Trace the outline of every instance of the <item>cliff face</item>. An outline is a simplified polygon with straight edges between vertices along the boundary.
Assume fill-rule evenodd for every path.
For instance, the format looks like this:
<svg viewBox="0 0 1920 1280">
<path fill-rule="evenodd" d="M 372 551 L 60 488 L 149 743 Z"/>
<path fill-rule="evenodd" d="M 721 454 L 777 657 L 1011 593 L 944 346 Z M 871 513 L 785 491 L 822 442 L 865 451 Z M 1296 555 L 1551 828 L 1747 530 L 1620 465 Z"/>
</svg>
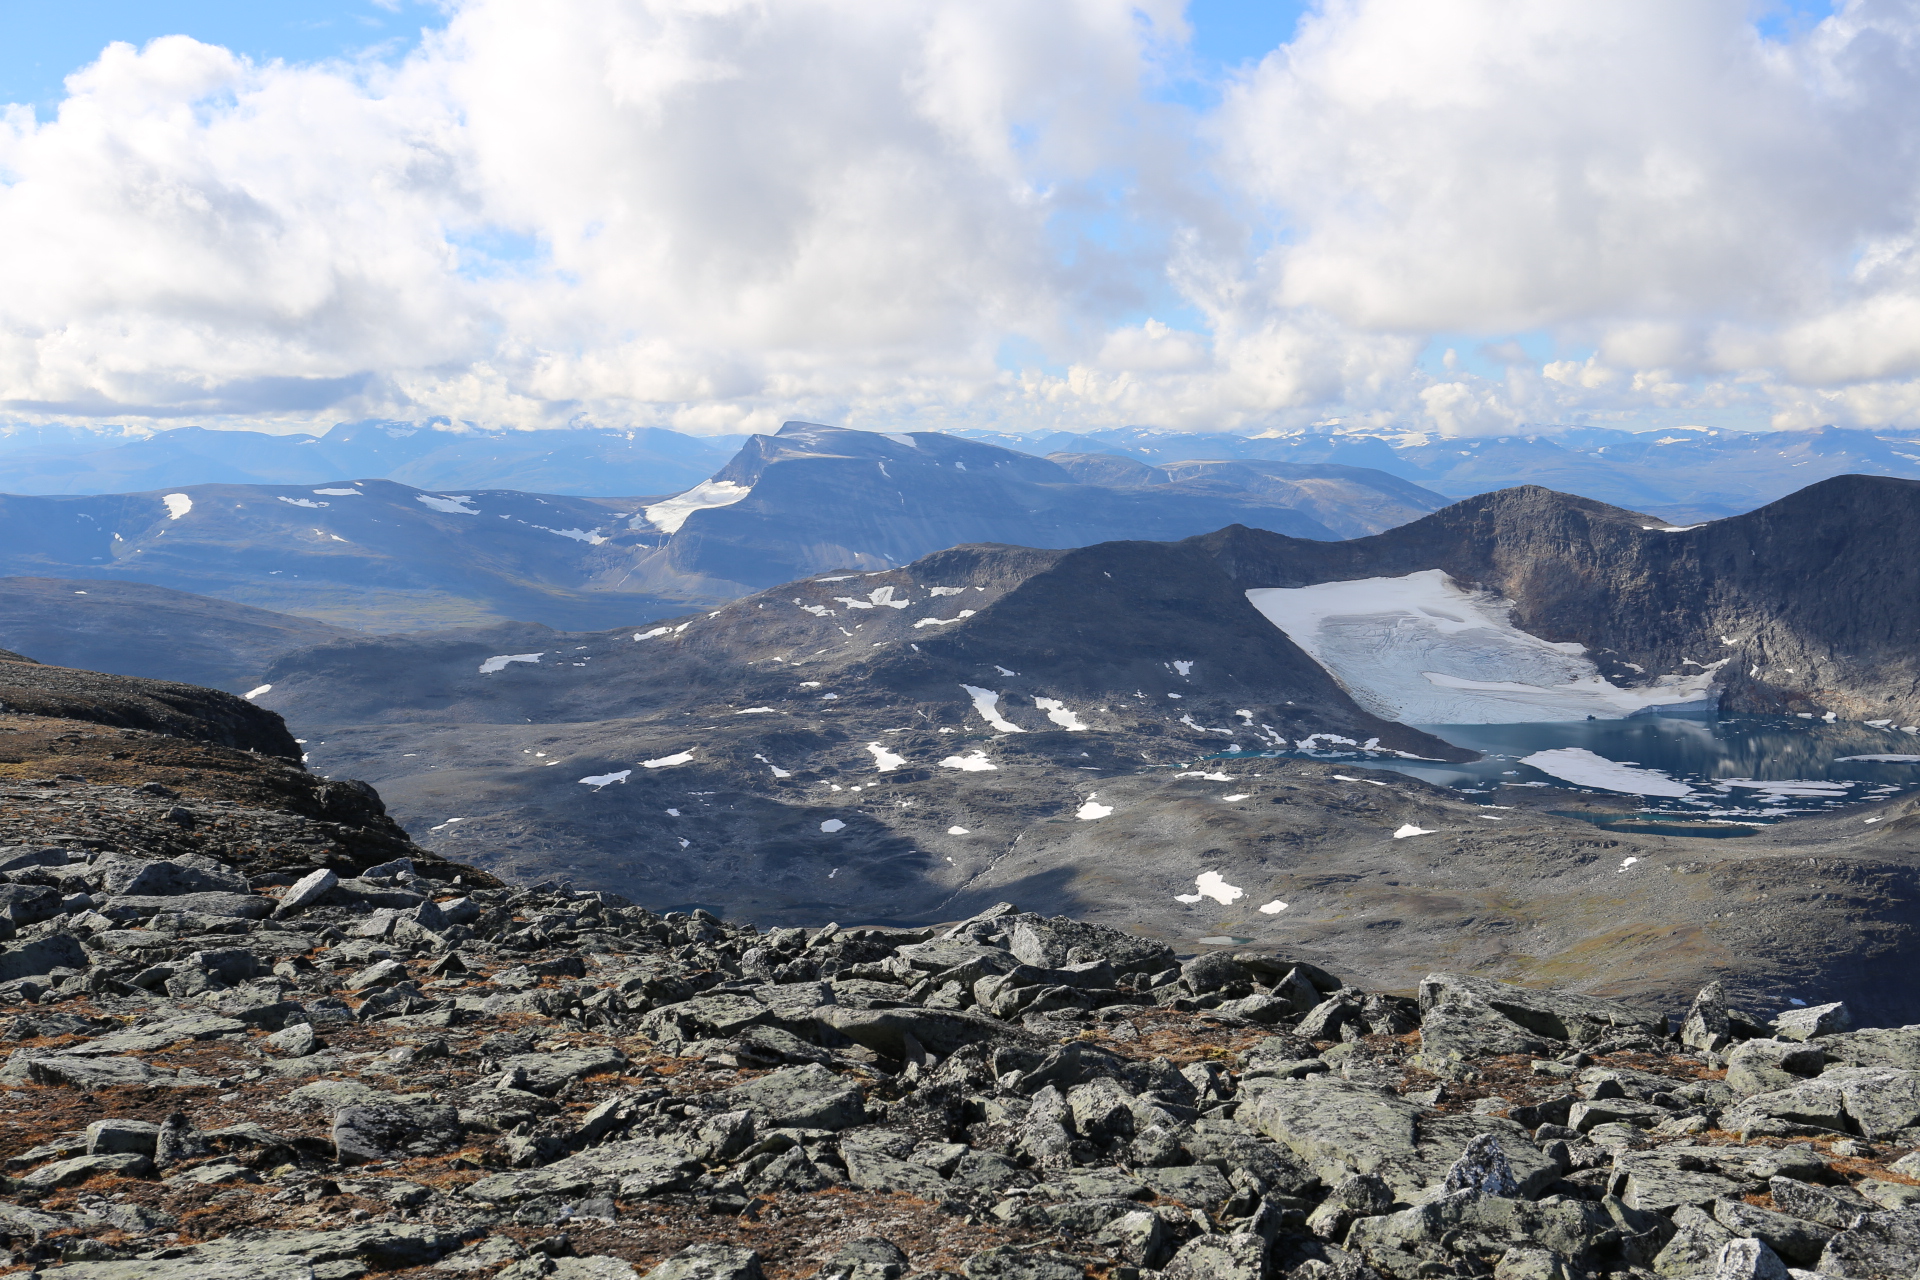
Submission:
<svg viewBox="0 0 1920 1280">
<path fill-rule="evenodd" d="M 157 858 L 208 856 L 249 877 L 328 869 L 345 876 L 396 858 L 412 858 L 423 868 L 450 865 L 414 845 L 367 783 L 310 774 L 301 764 L 301 749 L 277 714 L 219 690 L 42 665 L 16 654 L 0 660 L 0 846 L 61 844 L 102 853 Z"/>
<path fill-rule="evenodd" d="M 119 728 L 140 730 L 299 762 L 302 752 L 279 716 L 233 694 L 198 686 L 51 666 L 13 655 L 0 659 L 0 706 L 13 713 L 80 721 Z"/>
<path fill-rule="evenodd" d="M 1242 587 L 1289 587 L 1441 569 L 1460 583 L 1493 591 L 1514 602 L 1513 623 L 1549 641 L 1581 643 L 1615 684 L 1647 683 L 1663 674 L 1694 674 L 1717 662 L 1725 712 L 1835 713 L 1843 718 L 1920 722 L 1920 659 L 1912 640 L 1920 631 L 1920 481 L 1846 475 L 1822 482 L 1751 513 L 1684 529 L 1619 508 L 1529 485 L 1473 498 L 1387 533 L 1343 543 L 1311 542 L 1235 526 L 1194 540 Z"/>
</svg>

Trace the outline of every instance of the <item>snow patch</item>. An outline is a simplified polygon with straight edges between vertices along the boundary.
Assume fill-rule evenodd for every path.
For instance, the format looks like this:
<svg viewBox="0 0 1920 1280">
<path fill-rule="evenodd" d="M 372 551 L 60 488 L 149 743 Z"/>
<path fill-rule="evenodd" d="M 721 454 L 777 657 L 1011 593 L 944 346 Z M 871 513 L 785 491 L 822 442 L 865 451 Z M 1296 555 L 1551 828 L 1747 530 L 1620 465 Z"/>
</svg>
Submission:
<svg viewBox="0 0 1920 1280">
<path fill-rule="evenodd" d="M 324 496 L 365 496 L 360 490 L 352 488 L 321 488 L 310 491 L 314 494 Z"/>
<path fill-rule="evenodd" d="M 1920 755 L 1904 754 L 1870 754 L 1868 755 L 1854 755 L 1835 758 L 1837 762 L 1920 763 Z"/>
<path fill-rule="evenodd" d="M 1625 871 L 1640 860 L 1637 856 L 1629 856 L 1622 861 L 1618 869 L 1620 871 Z"/>
<path fill-rule="evenodd" d="M 1259 911 L 1264 914 L 1276 914 L 1287 909 L 1288 903 L 1277 899 L 1258 907 Z"/>
<path fill-rule="evenodd" d="M 1092 793 L 1088 798 L 1079 808 L 1076 812 L 1076 817 L 1081 820 L 1096 820 L 1110 815 L 1113 811 L 1113 807 L 1096 803 L 1098 793 Z"/>
<path fill-rule="evenodd" d="M 242 695 L 245 699 L 251 701 L 270 692 L 273 687 L 271 684 L 263 684 Z"/>
<path fill-rule="evenodd" d="M 1185 677 L 1189 676 L 1194 663 L 1193 661 L 1174 660 L 1169 664 L 1180 676 Z"/>
<path fill-rule="evenodd" d="M 888 607 L 896 609 L 904 609 L 910 606 L 913 601 L 903 598 L 897 600 L 893 598 L 896 588 L 892 586 L 882 586 L 871 591 L 866 600 L 849 597 L 835 597 L 836 601 L 852 609 L 871 609 L 877 607 Z"/>
<path fill-rule="evenodd" d="M 975 615 L 975 610 L 962 610 L 954 618 L 944 619 L 929 617 L 917 621 L 914 625 L 915 629 L 933 625 L 943 625 L 955 622 Z"/>
<path fill-rule="evenodd" d="M 728 506 L 741 501 L 751 493 L 751 486 L 742 486 L 730 481 L 708 480 L 676 496 L 645 508 L 642 514 L 657 529 L 668 534 L 675 534 L 694 511 Z"/>
<path fill-rule="evenodd" d="M 905 757 L 891 752 L 879 743 L 869 743 L 867 749 L 874 755 L 878 771 L 885 772 L 898 768 L 906 763 Z"/>
<path fill-rule="evenodd" d="M 931 586 L 924 588 L 930 596 L 938 597 L 964 594 L 966 587 Z"/>
<path fill-rule="evenodd" d="M 478 515 L 480 512 L 467 506 L 471 499 L 461 495 L 432 495 L 423 493 L 415 495 L 417 501 L 437 511 L 454 514 Z"/>
<path fill-rule="evenodd" d="M 1210 898 L 1223 905 L 1229 905 L 1245 895 L 1243 890 L 1226 882 L 1218 872 L 1208 871 L 1200 874 L 1195 880 L 1196 890 L 1193 894 L 1175 895 L 1176 901 L 1188 904 L 1196 904 L 1204 898 Z"/>
<path fill-rule="evenodd" d="M 686 751 L 654 759 L 642 761 L 640 766 L 645 769 L 652 769 L 677 766 L 690 762 L 693 757 L 692 749 Z"/>
<path fill-rule="evenodd" d="M 543 656 L 543 652 L 537 653 L 491 656 L 479 666 L 479 674 L 491 674 L 504 670 L 509 663 L 536 663 Z"/>
<path fill-rule="evenodd" d="M 1065 707 L 1062 701 L 1057 699 L 1035 697 L 1035 706 L 1046 712 L 1048 720 L 1070 731 L 1084 731 L 1090 729 L 1075 713 Z"/>
<path fill-rule="evenodd" d="M 1700 702 L 1710 698 L 1718 663 L 1690 676 L 1662 675 L 1651 685 L 1626 690 L 1605 680 L 1579 644 L 1549 642 L 1517 629 L 1510 620 L 1512 603 L 1492 594 L 1464 589 L 1438 569 L 1392 578 L 1372 578 L 1300 588 L 1258 588 L 1247 591 L 1249 602 L 1321 665 L 1370 713 L 1406 723 L 1503 723 L 1622 718 L 1650 708 Z"/>
<path fill-rule="evenodd" d="M 633 639 L 639 641 L 670 633 L 671 628 L 662 626 L 640 633 L 635 633 Z"/>
<path fill-rule="evenodd" d="M 947 834 L 952 835 L 963 835 L 970 834 L 970 829 L 957 825 L 948 827 Z"/>
<path fill-rule="evenodd" d="M 1393 832 L 1393 838 L 1400 839 L 1434 833 L 1432 829 L 1422 829 L 1408 822 Z"/>
<path fill-rule="evenodd" d="M 767 713 L 774 712 L 775 708 L 764 706 L 738 710 L 732 713 L 736 715 Z"/>
<path fill-rule="evenodd" d="M 990 726 L 1003 733 L 1025 732 L 1022 728 L 1005 719 L 997 710 L 997 704 L 1001 695 L 997 692 L 962 683 L 961 688 L 971 696 L 975 710 Z"/>
<path fill-rule="evenodd" d="M 297 507 L 316 509 L 330 507 L 330 503 L 313 501 L 308 499 L 292 498 L 281 495 L 278 500 Z"/>
<path fill-rule="evenodd" d="M 162 500 L 168 511 L 170 520 L 178 520 L 191 511 L 193 507 L 193 502 L 189 495 L 182 493 L 171 493 L 163 496 Z"/>
<path fill-rule="evenodd" d="M 530 525 L 531 528 L 593 545 L 600 545 L 608 541 L 607 537 L 600 535 L 597 531 L 574 528 L 566 529 L 558 529 L 535 525 Z"/>
<path fill-rule="evenodd" d="M 585 777 L 578 780 L 580 784 L 591 785 L 597 790 L 614 783 L 624 784 L 631 775 L 631 768 L 605 774 Z"/>
<path fill-rule="evenodd" d="M 988 759 L 983 751 L 976 751 L 967 756 L 955 755 L 947 757 L 940 762 L 941 767 L 952 768 L 971 772 L 996 770 L 997 766 Z"/>
<path fill-rule="evenodd" d="M 918 444 L 911 435 L 896 433 L 881 433 L 889 440 L 901 445 L 912 448 L 919 448 Z"/>
<path fill-rule="evenodd" d="M 1634 767 L 1630 764 L 1612 761 L 1583 748 L 1562 748 L 1535 753 L 1521 758 L 1519 762 L 1565 781 L 1615 792 L 1652 796 L 1685 797 L 1695 794 L 1691 787 L 1657 770 Z"/>
</svg>

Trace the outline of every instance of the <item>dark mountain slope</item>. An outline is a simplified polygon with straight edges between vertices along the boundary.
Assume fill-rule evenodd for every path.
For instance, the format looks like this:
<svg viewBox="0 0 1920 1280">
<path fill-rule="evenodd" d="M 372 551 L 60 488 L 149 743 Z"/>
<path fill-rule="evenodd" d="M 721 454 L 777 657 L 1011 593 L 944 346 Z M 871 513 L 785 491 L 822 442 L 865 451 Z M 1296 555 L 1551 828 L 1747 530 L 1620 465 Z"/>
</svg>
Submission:
<svg viewBox="0 0 1920 1280">
<path fill-rule="evenodd" d="M 1112 543 L 1070 551 L 1006 547 L 955 547 L 898 570 L 814 578 L 735 601 L 706 615 L 636 631 L 565 634 L 529 626 L 341 640 L 284 656 L 267 670 L 264 702 L 305 724 L 578 722 L 672 714 L 692 706 L 767 704 L 789 713 L 885 712 L 943 724 L 982 723 L 966 684 L 1000 694 L 995 715 L 1028 731 L 1048 732 L 1056 724 L 1033 699 L 1070 699 L 1072 716 L 1111 734 L 1258 742 L 1330 733 L 1427 755 L 1460 758 L 1442 742 L 1362 712 L 1321 669 L 1248 605 L 1231 580 L 1197 547 L 1150 543 Z"/>
<path fill-rule="evenodd" d="M 261 684 L 260 675 L 278 654 L 351 635 L 346 629 L 309 619 L 142 583 L 92 579 L 0 578 L 0 645 L 35 654 L 48 663 L 116 674 L 186 682 L 243 693 Z"/>
<path fill-rule="evenodd" d="M 1920 630 L 1920 481 L 1846 475 L 1817 484 L 1754 512 L 1686 529 L 1585 499 L 1528 486 L 1470 499 L 1397 530 L 1340 544 L 1282 538 L 1260 530 L 1230 528 L 1197 540 L 1242 587 L 1289 587 L 1442 569 L 1458 582 L 1494 591 L 1514 602 L 1513 622 L 1544 640 L 1584 644 L 1615 684 L 1637 684 L 1719 663 L 1727 711 L 1834 713 L 1844 718 L 1920 722 L 1920 658 L 1912 639 Z"/>
</svg>

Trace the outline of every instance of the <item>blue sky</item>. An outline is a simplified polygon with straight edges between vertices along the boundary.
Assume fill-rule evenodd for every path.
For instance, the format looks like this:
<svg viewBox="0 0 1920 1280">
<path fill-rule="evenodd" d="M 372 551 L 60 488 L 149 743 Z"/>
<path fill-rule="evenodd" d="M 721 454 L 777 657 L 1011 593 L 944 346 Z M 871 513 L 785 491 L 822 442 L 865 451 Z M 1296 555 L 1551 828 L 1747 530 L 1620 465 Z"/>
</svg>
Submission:
<svg viewBox="0 0 1920 1280">
<path fill-rule="evenodd" d="M 118 40 L 140 45 L 161 35 L 184 34 L 263 60 L 309 61 L 374 53 L 384 57 L 400 56 L 417 43 L 421 29 L 442 26 L 445 17 L 438 4 L 401 0 L 382 5 L 366 0 L 343 4 L 326 0 L 180 0 L 170 3 L 137 0 L 0 0 L 0 101 L 28 103 L 50 111 L 63 95 L 63 77 L 91 61 L 105 44 Z M 1300 0 L 1191 0 L 1187 14 L 1195 32 L 1192 48 L 1196 75 L 1173 88 L 1173 97 L 1203 107 L 1213 98 L 1211 84 L 1220 73 L 1261 56 L 1289 38 L 1306 4 Z"/>
<path fill-rule="evenodd" d="M 422 27 L 440 26 L 444 19 L 438 5 L 399 0 L 389 4 L 330 2 L 326 0 L 199 0 L 160 4 L 147 0 L 0 0 L 0 101 L 32 104 L 45 115 L 64 97 L 63 80 L 69 73 L 93 61 L 104 46 L 116 40 L 141 45 L 158 36 L 184 34 L 258 59 L 303 62 L 359 55 L 370 50 L 397 57 L 416 44 Z"/>
</svg>

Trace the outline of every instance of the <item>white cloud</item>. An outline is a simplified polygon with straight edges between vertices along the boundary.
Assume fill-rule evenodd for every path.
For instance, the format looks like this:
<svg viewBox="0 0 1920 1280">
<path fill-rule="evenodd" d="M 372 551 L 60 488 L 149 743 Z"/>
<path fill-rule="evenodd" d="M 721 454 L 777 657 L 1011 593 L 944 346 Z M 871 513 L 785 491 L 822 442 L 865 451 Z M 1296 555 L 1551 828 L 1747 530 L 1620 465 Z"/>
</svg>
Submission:
<svg viewBox="0 0 1920 1280">
<path fill-rule="evenodd" d="M 1509 0 L 1325 0 L 1291 43 L 1238 75 L 1209 117 L 1155 99 L 1186 35 L 1180 0 L 932 0 L 915 7 L 836 0 L 553 0 L 459 0 L 446 26 L 400 64 L 259 65 L 182 37 L 112 47 L 72 76 L 57 117 L 11 108 L 0 125 L 0 241 L 34 249 L 0 257 L 0 406 L 16 416 L 153 415 L 308 423 L 373 413 L 541 427 L 570 421 L 653 422 L 701 432 L 767 429 L 788 416 L 879 425 L 1275 427 L 1325 419 L 1471 434 L 1580 415 L 1733 414 L 1759 425 L 1904 422 L 1920 411 L 1920 192 L 1908 163 L 1920 130 L 1920 4 L 1859 0 L 1790 42 L 1760 38 L 1747 0 L 1516 6 Z M 1001 372 L 994 356 L 1011 334 L 1039 342 L 1062 371 Z M 1494 363 L 1429 372 L 1418 360 L 1434 333 Z M 1537 366 L 1508 338 L 1525 330 L 1553 339 L 1560 353 Z"/>
</svg>

